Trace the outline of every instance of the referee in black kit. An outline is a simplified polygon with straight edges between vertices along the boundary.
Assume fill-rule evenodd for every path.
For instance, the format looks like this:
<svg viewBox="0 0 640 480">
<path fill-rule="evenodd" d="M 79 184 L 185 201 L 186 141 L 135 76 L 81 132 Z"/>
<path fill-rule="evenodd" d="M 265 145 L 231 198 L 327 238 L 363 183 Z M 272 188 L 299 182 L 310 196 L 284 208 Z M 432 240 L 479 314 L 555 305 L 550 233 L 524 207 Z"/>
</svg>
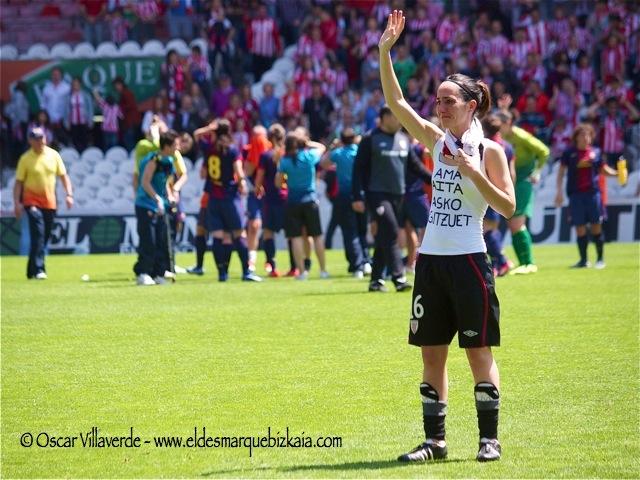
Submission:
<svg viewBox="0 0 640 480">
<path fill-rule="evenodd" d="M 399 223 L 398 218 L 401 208 L 406 184 L 405 177 L 407 168 L 427 183 L 431 184 L 431 175 L 426 169 L 411 147 L 411 139 L 401 130 L 401 125 L 388 106 L 384 105 L 379 112 L 379 125 L 362 138 L 354 164 L 353 179 L 353 209 L 357 212 L 363 213 L 366 207 L 376 225 L 374 238 L 375 247 L 369 292 L 387 292 L 383 276 L 385 266 L 390 274 L 397 291 L 409 290 L 413 287 L 408 283 L 404 274 L 401 251 L 398 244 Z"/>
</svg>

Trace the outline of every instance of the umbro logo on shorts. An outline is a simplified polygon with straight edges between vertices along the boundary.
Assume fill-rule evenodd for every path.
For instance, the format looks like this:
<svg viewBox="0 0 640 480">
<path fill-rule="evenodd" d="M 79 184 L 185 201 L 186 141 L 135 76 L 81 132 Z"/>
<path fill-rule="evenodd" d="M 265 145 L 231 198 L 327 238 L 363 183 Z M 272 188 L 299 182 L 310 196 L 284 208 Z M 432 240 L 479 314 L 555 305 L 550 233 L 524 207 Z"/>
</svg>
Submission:
<svg viewBox="0 0 640 480">
<path fill-rule="evenodd" d="M 413 334 L 416 334 L 419 326 L 419 321 L 415 319 L 411 319 L 410 322 L 410 327 Z"/>
<path fill-rule="evenodd" d="M 463 334 L 469 337 L 472 337 L 478 335 L 478 332 L 476 332 L 471 330 L 467 330 L 463 332 Z"/>
</svg>

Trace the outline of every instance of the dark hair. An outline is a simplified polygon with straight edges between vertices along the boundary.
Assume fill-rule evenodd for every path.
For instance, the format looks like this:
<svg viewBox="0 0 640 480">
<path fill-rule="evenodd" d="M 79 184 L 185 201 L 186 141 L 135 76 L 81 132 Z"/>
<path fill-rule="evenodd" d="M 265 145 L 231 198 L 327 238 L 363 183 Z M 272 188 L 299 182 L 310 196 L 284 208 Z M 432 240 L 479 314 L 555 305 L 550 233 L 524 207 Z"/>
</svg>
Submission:
<svg viewBox="0 0 640 480">
<path fill-rule="evenodd" d="M 226 119 L 222 119 L 218 121 L 217 127 L 215 131 L 217 136 L 219 137 L 225 135 L 231 135 L 232 130 L 230 122 Z"/>
<path fill-rule="evenodd" d="M 285 140 L 285 155 L 291 157 L 294 164 L 296 163 L 298 151 L 304 148 L 304 142 L 302 138 L 295 132 L 291 132 L 286 135 Z"/>
<path fill-rule="evenodd" d="M 355 132 L 352 127 L 347 127 L 342 131 L 341 135 L 341 139 L 342 143 L 346 145 L 350 145 L 354 143 L 355 139 Z"/>
<path fill-rule="evenodd" d="M 485 137 L 491 138 L 495 136 L 500 130 L 501 124 L 502 126 L 502 121 L 498 114 L 493 113 L 484 117 L 481 122 Z"/>
<path fill-rule="evenodd" d="M 120 76 L 116 76 L 112 81 L 112 85 L 116 86 L 114 85 L 120 84 L 125 87 L 125 83 L 122 77 Z"/>
<path fill-rule="evenodd" d="M 268 139 L 273 143 L 279 143 L 283 141 L 285 137 L 285 130 L 282 125 L 278 123 L 274 123 L 269 127 L 268 132 Z"/>
<path fill-rule="evenodd" d="M 477 107 L 474 113 L 477 118 L 482 119 L 487 113 L 491 106 L 491 96 L 489 88 L 482 80 L 475 80 L 463 74 L 457 73 L 449 76 L 444 80 L 454 83 L 459 87 L 463 98 L 466 103 L 474 99 L 477 103 Z"/>
<path fill-rule="evenodd" d="M 393 113 L 390 107 L 386 104 L 380 108 L 378 115 L 381 121 L 383 117 L 387 115 L 392 115 Z"/>
<path fill-rule="evenodd" d="M 168 146 L 172 146 L 179 135 L 175 130 L 170 129 L 160 134 L 159 142 L 160 150 Z"/>
<path fill-rule="evenodd" d="M 199 45 L 193 45 L 191 49 L 192 51 L 192 52 L 200 54 L 202 53 L 202 50 Z"/>
</svg>

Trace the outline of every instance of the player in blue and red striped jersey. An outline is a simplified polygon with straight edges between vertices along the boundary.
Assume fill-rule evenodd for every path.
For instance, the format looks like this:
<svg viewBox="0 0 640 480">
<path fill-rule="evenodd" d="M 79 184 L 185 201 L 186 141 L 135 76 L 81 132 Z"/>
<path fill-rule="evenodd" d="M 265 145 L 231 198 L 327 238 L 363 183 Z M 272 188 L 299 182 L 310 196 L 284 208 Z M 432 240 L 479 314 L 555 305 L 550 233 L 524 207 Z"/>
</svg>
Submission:
<svg viewBox="0 0 640 480">
<path fill-rule="evenodd" d="M 494 276 L 503 276 L 507 274 L 510 268 L 509 262 L 503 252 L 503 236 L 499 229 L 500 218 L 500 214 L 489 206 L 485 215 L 483 222 L 483 235 L 487 248 L 487 252 L 490 256 L 492 261 Z M 503 139 L 500 133 L 500 129 L 502 125 L 502 120 L 498 115 L 490 114 L 481 121 L 485 137 L 494 141 L 503 147 L 508 163 L 512 178 L 515 182 L 515 155 L 514 150 L 511 144 Z"/>
<path fill-rule="evenodd" d="M 217 266 L 220 281 L 226 281 L 228 277 L 228 267 L 232 251 L 235 247 L 241 261 L 244 281 L 261 281 L 261 278 L 249 272 L 247 242 L 243 232 L 244 228 L 245 214 L 240 195 L 246 194 L 247 188 L 246 180 L 242 166 L 242 159 L 238 150 L 234 147 L 230 124 L 224 120 L 220 120 L 217 124 L 215 131 L 215 141 L 212 143 L 203 138 L 201 142 L 201 148 L 204 154 L 203 172 L 209 183 L 209 199 L 207 211 L 209 229 L 213 234 L 213 254 Z M 232 243 L 225 242 L 225 232 L 231 232 Z"/>
<path fill-rule="evenodd" d="M 603 211 L 600 188 L 600 173 L 610 176 L 617 176 L 617 171 L 608 166 L 604 160 L 599 149 L 592 146 L 595 135 L 593 127 L 589 124 L 579 124 L 575 129 L 572 136 L 572 146 L 564 152 L 558 172 L 557 183 L 556 206 L 561 207 L 563 203 L 562 187 L 565 174 L 568 173 L 567 178 L 566 189 L 569 200 L 571 223 L 576 229 L 580 259 L 573 268 L 585 268 L 590 266 L 587 257 L 588 238 L 586 225 L 590 224 L 591 234 L 596 245 L 597 257 L 595 268 L 600 269 L 605 267 L 603 258 L 604 238 L 602 230 Z"/>
<path fill-rule="evenodd" d="M 267 260 L 267 270 L 271 269 L 268 276 L 276 278 L 282 276 L 276 267 L 275 255 L 276 251 L 274 235 L 284 227 L 284 210 L 288 194 L 285 184 L 276 188 L 275 179 L 278 169 L 278 165 L 274 155 L 276 150 L 284 150 L 285 128 L 276 122 L 268 129 L 268 139 L 271 144 L 272 148 L 263 153 L 260 157 L 256 172 L 255 183 L 256 194 L 262 201 L 263 231 L 263 246 Z"/>
</svg>

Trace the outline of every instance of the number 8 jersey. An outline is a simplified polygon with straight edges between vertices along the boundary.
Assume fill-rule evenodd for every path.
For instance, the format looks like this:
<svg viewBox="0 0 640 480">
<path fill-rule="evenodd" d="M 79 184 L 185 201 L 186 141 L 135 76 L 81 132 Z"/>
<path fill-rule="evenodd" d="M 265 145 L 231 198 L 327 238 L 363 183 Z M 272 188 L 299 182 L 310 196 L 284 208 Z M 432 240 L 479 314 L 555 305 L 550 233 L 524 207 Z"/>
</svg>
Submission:
<svg viewBox="0 0 640 480">
<path fill-rule="evenodd" d="M 204 153 L 204 167 L 207 173 L 207 178 L 208 192 L 211 198 L 218 199 L 225 199 L 232 198 L 238 195 L 238 180 L 235 175 L 234 168 L 234 163 L 242 161 L 239 151 L 233 147 L 228 148 L 225 152 L 219 151 L 214 144 L 207 142 L 201 142 L 201 148 Z"/>
</svg>

